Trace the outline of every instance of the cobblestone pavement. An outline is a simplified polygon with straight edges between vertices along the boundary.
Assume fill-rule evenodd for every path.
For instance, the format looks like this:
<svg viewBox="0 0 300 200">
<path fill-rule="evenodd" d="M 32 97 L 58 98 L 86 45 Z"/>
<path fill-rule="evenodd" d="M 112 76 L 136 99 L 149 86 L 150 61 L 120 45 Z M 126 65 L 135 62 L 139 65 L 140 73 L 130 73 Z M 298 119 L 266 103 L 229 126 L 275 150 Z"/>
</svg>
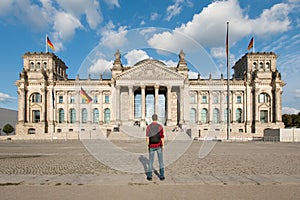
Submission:
<svg viewBox="0 0 300 200">
<path fill-rule="evenodd" d="M 146 182 L 144 174 L 138 173 L 128 173 L 112 169 L 98 161 L 91 155 L 88 152 L 80 141 L 2 141 L 0 144 L 0 185 L 18 185 L 23 184 L 56 185 L 115 184 L 134 185 L 157 184 L 181 184 L 240 185 L 245 185 L 300 184 L 300 143 L 242 142 L 230 143 L 232 142 L 218 142 L 208 156 L 202 159 L 199 158 L 199 150 L 203 142 L 199 141 L 194 141 L 187 151 L 175 162 L 166 167 L 166 181 L 160 182 L 156 176 L 153 182 Z M 144 141 L 113 141 L 116 145 L 128 151 L 145 153 L 146 150 Z"/>
</svg>

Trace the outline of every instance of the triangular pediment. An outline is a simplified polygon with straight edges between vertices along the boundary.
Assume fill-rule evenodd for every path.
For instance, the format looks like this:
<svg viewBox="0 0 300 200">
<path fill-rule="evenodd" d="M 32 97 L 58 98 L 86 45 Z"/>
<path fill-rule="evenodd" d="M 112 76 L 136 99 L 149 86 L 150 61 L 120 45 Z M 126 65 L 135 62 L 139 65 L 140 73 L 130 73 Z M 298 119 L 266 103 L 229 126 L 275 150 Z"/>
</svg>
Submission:
<svg viewBox="0 0 300 200">
<path fill-rule="evenodd" d="M 120 74 L 115 78 L 118 80 L 184 80 L 184 76 L 177 72 L 169 68 L 161 62 L 156 60 L 148 59 L 146 61 L 140 62 L 136 65 L 130 69 Z"/>
</svg>

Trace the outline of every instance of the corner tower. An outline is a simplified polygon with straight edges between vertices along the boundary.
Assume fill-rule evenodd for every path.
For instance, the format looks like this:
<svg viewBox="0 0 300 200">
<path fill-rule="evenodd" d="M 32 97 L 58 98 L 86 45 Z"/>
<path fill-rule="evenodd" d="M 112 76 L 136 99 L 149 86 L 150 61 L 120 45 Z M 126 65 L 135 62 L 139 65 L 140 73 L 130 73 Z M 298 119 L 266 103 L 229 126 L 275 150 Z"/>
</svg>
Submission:
<svg viewBox="0 0 300 200">
<path fill-rule="evenodd" d="M 247 103 L 247 107 L 251 107 L 252 111 L 246 114 L 251 116 L 247 119 L 252 119 L 251 121 L 252 132 L 263 132 L 264 129 L 269 128 L 282 128 L 285 126 L 282 122 L 282 89 L 285 84 L 281 79 L 281 75 L 277 69 L 277 55 L 272 52 L 258 52 L 254 53 L 248 53 L 243 56 L 239 61 L 237 61 L 233 67 L 234 71 L 234 78 L 240 80 L 244 80 L 245 88 L 247 94 L 251 96 L 251 97 Z"/>
<path fill-rule="evenodd" d="M 18 88 L 18 121 L 16 127 L 17 134 L 23 134 L 39 132 L 46 133 L 48 132 L 48 128 L 47 111 L 49 107 L 52 107 L 51 100 L 52 99 L 51 90 L 55 84 L 55 81 L 62 80 L 67 80 L 66 68 L 68 68 L 62 60 L 58 58 L 55 54 L 51 53 L 35 52 L 34 53 L 28 52 L 23 55 L 23 68 L 20 74 L 20 79 L 15 83 Z"/>
</svg>

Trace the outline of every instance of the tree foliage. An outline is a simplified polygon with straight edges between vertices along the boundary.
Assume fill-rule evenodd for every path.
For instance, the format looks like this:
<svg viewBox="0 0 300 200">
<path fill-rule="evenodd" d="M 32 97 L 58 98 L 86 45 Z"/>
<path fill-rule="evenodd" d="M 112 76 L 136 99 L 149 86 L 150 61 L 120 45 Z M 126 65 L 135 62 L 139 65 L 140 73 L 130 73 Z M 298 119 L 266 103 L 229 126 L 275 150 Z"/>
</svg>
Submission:
<svg viewBox="0 0 300 200">
<path fill-rule="evenodd" d="M 3 132 L 4 132 L 8 135 L 14 131 L 14 127 L 12 125 L 8 124 L 6 124 L 5 126 L 4 124 L 3 130 L 2 128 Z"/>
<path fill-rule="evenodd" d="M 287 127 L 295 127 L 300 128 L 300 112 L 297 114 L 286 114 L 282 115 L 282 120 L 284 123 L 286 128 Z"/>
</svg>

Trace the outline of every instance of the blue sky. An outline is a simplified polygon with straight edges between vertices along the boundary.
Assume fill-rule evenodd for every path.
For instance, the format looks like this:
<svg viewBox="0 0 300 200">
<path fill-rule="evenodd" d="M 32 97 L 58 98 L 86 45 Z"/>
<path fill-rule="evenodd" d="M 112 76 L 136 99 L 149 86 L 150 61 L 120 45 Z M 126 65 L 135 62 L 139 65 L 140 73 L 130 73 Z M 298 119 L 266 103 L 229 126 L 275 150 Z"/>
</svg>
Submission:
<svg viewBox="0 0 300 200">
<path fill-rule="evenodd" d="M 83 79 L 89 74 L 95 77 L 109 69 L 116 50 L 120 49 L 123 65 L 132 65 L 142 59 L 147 58 L 160 59 L 170 65 L 178 63 L 178 53 L 183 49 L 192 72 L 191 76 L 199 73 L 206 78 L 210 72 L 218 79 L 221 72 L 226 74 L 226 56 L 225 52 L 226 22 L 229 21 L 230 61 L 231 66 L 242 56 L 247 52 L 247 47 L 251 37 L 255 36 L 255 51 L 273 51 L 278 55 L 277 66 L 286 84 L 283 94 L 283 113 L 296 113 L 300 111 L 300 86 L 299 82 L 300 70 L 300 0 L 285 0 L 281 1 L 273 0 L 230 0 L 226 1 L 188 0 L 97 0 L 0 0 L 0 24 L 1 34 L 0 41 L 1 45 L 0 64 L 2 72 L 0 76 L 0 107 L 13 109 L 17 110 L 17 89 L 14 84 L 22 69 L 22 55 L 26 52 L 38 52 L 45 51 L 45 35 L 47 34 L 56 48 L 54 52 L 66 63 L 69 68 L 67 72 L 69 78 L 75 78 L 78 73 Z M 139 37 L 142 32 L 144 38 Z"/>
</svg>

